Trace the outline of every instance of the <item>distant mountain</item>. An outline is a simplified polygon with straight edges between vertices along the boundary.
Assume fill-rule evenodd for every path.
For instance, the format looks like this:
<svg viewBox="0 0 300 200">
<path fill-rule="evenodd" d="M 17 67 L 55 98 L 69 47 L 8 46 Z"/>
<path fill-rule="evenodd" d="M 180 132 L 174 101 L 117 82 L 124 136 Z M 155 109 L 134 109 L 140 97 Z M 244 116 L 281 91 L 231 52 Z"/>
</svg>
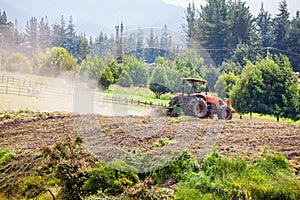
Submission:
<svg viewBox="0 0 300 200">
<path fill-rule="evenodd" d="M 127 30 L 131 30 L 141 28 L 157 27 L 162 28 L 165 24 L 169 29 L 182 32 L 181 27 L 184 22 L 184 9 L 183 7 L 167 4 L 160 0 L 88 0 L 84 1 L 64 0 L 11 0 L 0 0 L 0 10 L 6 12 L 9 20 L 13 22 L 17 19 L 19 28 L 24 29 L 26 23 L 32 15 L 39 19 L 42 17 L 47 16 L 50 24 L 59 23 L 62 14 L 68 24 L 69 16 L 72 16 L 74 21 L 75 27 L 78 33 L 86 33 L 87 36 L 94 36 L 98 34 L 102 31 L 109 34 L 114 33 L 114 27 L 122 21 Z"/>
</svg>

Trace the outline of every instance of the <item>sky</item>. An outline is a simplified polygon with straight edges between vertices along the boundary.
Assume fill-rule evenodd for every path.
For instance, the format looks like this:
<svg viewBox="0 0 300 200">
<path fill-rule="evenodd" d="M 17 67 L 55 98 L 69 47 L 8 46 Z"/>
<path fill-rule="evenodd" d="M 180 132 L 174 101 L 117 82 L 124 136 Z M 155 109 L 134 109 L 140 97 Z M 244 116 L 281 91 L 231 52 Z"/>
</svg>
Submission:
<svg viewBox="0 0 300 200">
<path fill-rule="evenodd" d="M 279 3 L 281 0 L 244 0 L 249 7 L 252 14 L 256 16 L 258 15 L 261 5 L 262 1 L 264 4 L 264 8 L 274 16 L 278 13 L 278 9 Z M 300 1 L 298 0 L 287 0 L 288 7 L 289 11 L 291 14 L 291 16 L 295 16 L 296 11 L 299 10 L 300 10 Z M 167 3 L 176 5 L 184 7 L 187 7 L 188 3 L 193 1 L 191 0 L 162 0 Z M 201 7 L 199 6 L 205 4 L 206 0 L 194 0 L 194 1 L 196 8 L 197 8 Z"/>
</svg>

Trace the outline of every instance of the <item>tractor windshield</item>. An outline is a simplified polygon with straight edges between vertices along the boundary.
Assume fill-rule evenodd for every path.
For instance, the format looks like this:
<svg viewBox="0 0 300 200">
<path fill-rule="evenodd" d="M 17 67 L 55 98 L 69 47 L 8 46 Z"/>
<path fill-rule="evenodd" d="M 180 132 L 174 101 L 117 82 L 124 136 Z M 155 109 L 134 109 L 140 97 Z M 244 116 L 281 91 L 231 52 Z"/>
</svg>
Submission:
<svg viewBox="0 0 300 200">
<path fill-rule="evenodd" d="M 206 83 L 207 82 L 200 82 L 190 81 L 186 81 L 186 87 L 185 85 L 186 91 L 186 92 L 193 93 L 198 93 L 205 92 L 207 88 Z"/>
</svg>

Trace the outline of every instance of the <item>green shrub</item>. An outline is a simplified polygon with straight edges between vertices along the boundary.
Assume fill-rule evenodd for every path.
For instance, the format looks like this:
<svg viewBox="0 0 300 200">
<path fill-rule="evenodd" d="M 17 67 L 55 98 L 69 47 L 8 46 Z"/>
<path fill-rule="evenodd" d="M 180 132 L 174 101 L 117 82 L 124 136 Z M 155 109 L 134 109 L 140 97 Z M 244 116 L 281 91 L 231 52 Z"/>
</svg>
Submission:
<svg viewBox="0 0 300 200">
<path fill-rule="evenodd" d="M 5 148 L 0 148 L 0 167 L 5 164 L 11 160 L 16 156 L 10 152 L 9 149 Z"/>
<path fill-rule="evenodd" d="M 194 172 L 199 170 L 199 165 L 197 159 L 187 152 L 186 151 L 182 153 L 182 154 L 177 160 L 163 168 L 160 169 L 152 172 L 141 174 L 140 177 L 142 179 L 148 177 L 152 177 L 156 184 L 161 184 L 169 180 L 169 179 L 173 179 L 174 182 L 179 182 L 182 178 L 182 177 L 185 173 Z"/>
<path fill-rule="evenodd" d="M 119 194 L 125 191 L 126 188 L 135 184 L 139 182 L 139 177 L 135 174 L 134 173 L 122 172 L 109 167 L 109 166 L 105 165 L 101 163 L 97 163 L 95 167 L 91 170 L 87 172 L 87 179 L 84 183 L 82 190 L 85 196 L 95 194 L 99 191 L 101 191 L 108 195 L 112 195 L 114 196 Z"/>
<path fill-rule="evenodd" d="M 5 63 L 4 65 L 4 69 L 11 72 L 29 73 L 33 72 L 32 71 L 32 67 L 30 63 L 30 62 L 27 57 L 20 53 L 15 53 L 11 55 Z"/>
<path fill-rule="evenodd" d="M 183 180 L 176 188 L 176 196 L 179 199 L 189 199 L 194 198 L 209 199 L 300 199 L 300 186 L 299 182 L 292 173 L 284 156 L 279 154 L 264 153 L 262 157 L 256 159 L 251 163 L 246 162 L 243 158 L 231 159 L 220 155 L 215 151 L 214 151 L 204 159 L 199 172 L 195 173 L 187 173 L 183 176 Z M 186 195 L 191 195 L 191 198 L 187 197 L 183 197 Z M 188 192 L 185 188 L 189 188 Z"/>
<path fill-rule="evenodd" d="M 133 81 L 130 76 L 127 72 L 128 71 L 123 70 L 121 74 L 119 79 L 118 84 L 119 85 L 123 87 L 131 87 L 133 85 Z"/>
</svg>

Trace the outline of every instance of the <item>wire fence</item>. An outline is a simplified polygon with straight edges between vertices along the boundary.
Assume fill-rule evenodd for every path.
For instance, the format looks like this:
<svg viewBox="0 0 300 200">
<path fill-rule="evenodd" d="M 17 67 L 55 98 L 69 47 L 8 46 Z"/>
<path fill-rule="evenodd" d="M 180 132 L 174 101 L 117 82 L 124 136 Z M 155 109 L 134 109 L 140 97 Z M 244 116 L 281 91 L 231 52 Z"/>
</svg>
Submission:
<svg viewBox="0 0 300 200">
<path fill-rule="evenodd" d="M 62 87 L 56 87 L 42 82 L 34 81 L 23 79 L 2 75 L 0 75 L 0 94 L 20 96 L 25 96 L 29 98 L 44 98 L 55 99 L 55 101 L 64 100 L 72 100 L 73 97 L 74 87 L 70 86 Z M 105 104 L 117 104 L 124 105 L 147 106 L 159 106 L 165 107 L 167 106 L 159 103 L 154 103 L 150 101 L 146 101 L 134 99 L 133 98 L 117 96 L 107 95 L 100 92 L 95 92 L 94 97 L 94 102 Z"/>
<path fill-rule="evenodd" d="M 96 94 L 95 93 L 94 99 L 97 102 L 109 104 L 129 105 L 142 106 L 158 106 L 165 107 L 167 106 L 161 103 L 158 103 L 156 104 L 150 101 L 137 100 L 132 98 L 116 96 L 104 95 L 100 93 Z"/>
</svg>

